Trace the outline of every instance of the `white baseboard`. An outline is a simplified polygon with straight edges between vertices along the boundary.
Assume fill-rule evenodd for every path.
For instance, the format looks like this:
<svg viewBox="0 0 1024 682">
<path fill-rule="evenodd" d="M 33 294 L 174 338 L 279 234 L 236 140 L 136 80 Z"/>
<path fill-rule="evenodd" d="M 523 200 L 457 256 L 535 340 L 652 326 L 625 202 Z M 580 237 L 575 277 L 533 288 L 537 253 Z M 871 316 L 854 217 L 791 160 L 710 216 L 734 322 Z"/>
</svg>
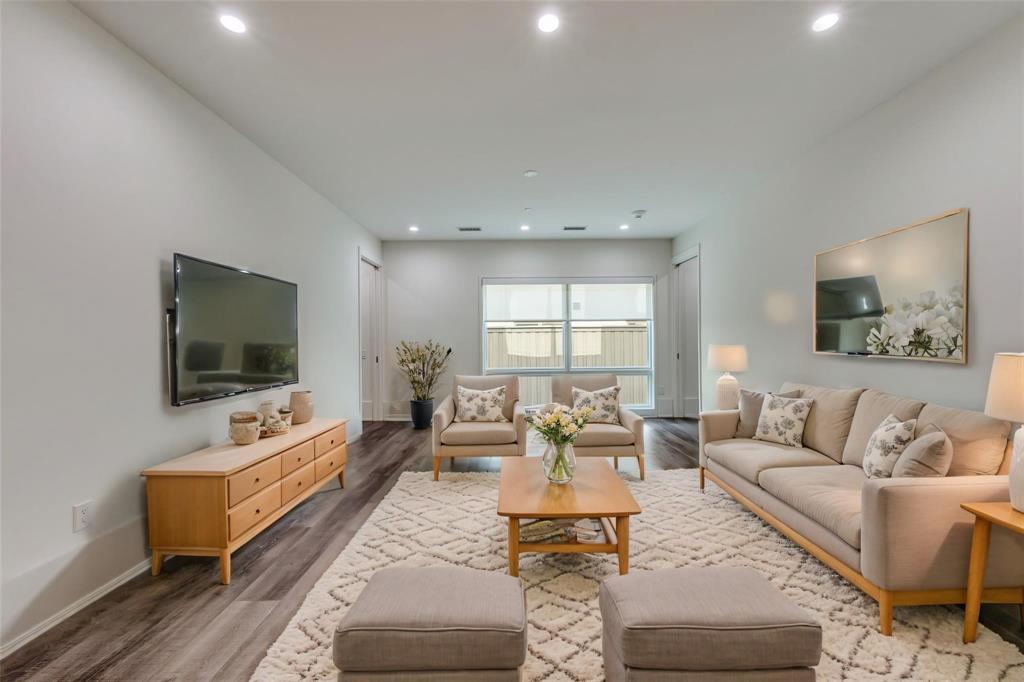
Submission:
<svg viewBox="0 0 1024 682">
<path fill-rule="evenodd" d="M 10 641 L 0 645 L 0 659 L 5 658 L 32 640 L 41 635 L 61 622 L 99 599 L 136 576 L 150 570 L 151 560 L 147 558 L 118 576 L 92 591 L 61 610 Z"/>
</svg>

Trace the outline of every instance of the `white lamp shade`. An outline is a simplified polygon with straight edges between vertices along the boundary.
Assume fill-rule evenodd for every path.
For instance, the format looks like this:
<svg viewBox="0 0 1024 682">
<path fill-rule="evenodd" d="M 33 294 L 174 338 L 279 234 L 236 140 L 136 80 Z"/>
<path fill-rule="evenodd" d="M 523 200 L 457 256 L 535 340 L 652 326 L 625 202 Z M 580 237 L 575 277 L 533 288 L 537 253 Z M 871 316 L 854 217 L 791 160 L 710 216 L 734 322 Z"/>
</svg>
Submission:
<svg viewBox="0 0 1024 682">
<path fill-rule="evenodd" d="M 740 372 L 748 370 L 748 359 L 745 345 L 720 345 L 710 344 L 708 351 L 708 368 L 715 371 Z"/>
<path fill-rule="evenodd" d="M 984 413 L 992 417 L 1018 423 L 1024 422 L 1024 353 L 996 353 L 993 361 Z"/>
</svg>

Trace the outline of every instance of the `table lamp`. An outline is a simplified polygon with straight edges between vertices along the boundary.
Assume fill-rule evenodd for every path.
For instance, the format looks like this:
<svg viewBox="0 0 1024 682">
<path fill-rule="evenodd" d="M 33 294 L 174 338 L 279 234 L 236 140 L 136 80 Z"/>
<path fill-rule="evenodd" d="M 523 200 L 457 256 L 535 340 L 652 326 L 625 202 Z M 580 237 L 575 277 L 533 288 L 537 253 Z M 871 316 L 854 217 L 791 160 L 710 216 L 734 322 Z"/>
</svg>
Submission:
<svg viewBox="0 0 1024 682">
<path fill-rule="evenodd" d="M 1019 424 L 1024 422 L 1024 353 L 996 353 L 993 361 L 984 413 L 990 416 Z M 1017 429 L 1013 442 L 1009 478 L 1009 487 L 1012 508 L 1024 513 L 1024 426 Z"/>
<path fill-rule="evenodd" d="M 708 352 L 708 369 L 724 372 L 722 376 L 716 381 L 716 404 L 718 409 L 736 409 L 739 404 L 739 381 L 730 373 L 746 371 L 748 367 L 747 351 L 745 345 L 720 345 L 710 344 Z"/>
</svg>

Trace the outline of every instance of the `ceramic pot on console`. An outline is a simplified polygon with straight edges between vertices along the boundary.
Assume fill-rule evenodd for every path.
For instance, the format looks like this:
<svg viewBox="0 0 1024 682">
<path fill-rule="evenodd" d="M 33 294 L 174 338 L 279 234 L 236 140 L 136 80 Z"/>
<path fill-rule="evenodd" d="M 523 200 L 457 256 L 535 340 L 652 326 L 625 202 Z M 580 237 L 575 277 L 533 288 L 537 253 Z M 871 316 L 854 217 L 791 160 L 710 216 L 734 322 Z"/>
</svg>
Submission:
<svg viewBox="0 0 1024 682">
<path fill-rule="evenodd" d="M 260 414 L 250 411 L 233 412 L 229 417 L 229 436 L 233 442 L 239 445 L 246 445 L 254 443 L 258 441 L 260 436 Z"/>
<path fill-rule="evenodd" d="M 293 413 L 291 424 L 295 425 L 308 422 L 312 419 L 314 411 L 313 392 L 308 391 L 293 391 L 290 396 L 289 406 Z"/>
</svg>

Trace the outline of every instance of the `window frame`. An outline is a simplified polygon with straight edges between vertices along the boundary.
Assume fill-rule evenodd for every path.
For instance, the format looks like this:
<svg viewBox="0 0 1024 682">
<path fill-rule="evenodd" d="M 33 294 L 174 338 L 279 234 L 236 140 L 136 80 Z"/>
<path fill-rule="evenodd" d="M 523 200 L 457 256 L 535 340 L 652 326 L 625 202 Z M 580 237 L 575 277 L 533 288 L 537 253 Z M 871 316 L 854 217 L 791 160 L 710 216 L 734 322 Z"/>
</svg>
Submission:
<svg viewBox="0 0 1024 682">
<path fill-rule="evenodd" d="M 580 374 L 611 373 L 617 376 L 648 376 L 647 402 L 643 404 L 630 404 L 625 406 L 644 412 L 653 411 L 655 402 L 655 375 L 656 371 L 655 344 L 656 276 L 584 277 L 525 277 L 481 277 L 479 284 L 479 316 L 481 371 L 482 375 L 551 376 L 566 374 Z M 647 366 L 625 368 L 615 367 L 594 367 L 572 368 L 572 322 L 608 322 L 609 320 L 572 319 L 570 286 L 574 284 L 646 284 L 651 286 L 650 318 L 621 319 L 626 322 L 646 322 L 648 331 Z M 563 367 L 529 368 L 531 367 L 487 369 L 488 345 L 488 322 L 526 322 L 562 326 Z M 557 284 L 562 286 L 562 319 L 538 320 L 486 320 L 486 300 L 485 287 L 489 285 L 527 285 L 532 284 Z"/>
</svg>

